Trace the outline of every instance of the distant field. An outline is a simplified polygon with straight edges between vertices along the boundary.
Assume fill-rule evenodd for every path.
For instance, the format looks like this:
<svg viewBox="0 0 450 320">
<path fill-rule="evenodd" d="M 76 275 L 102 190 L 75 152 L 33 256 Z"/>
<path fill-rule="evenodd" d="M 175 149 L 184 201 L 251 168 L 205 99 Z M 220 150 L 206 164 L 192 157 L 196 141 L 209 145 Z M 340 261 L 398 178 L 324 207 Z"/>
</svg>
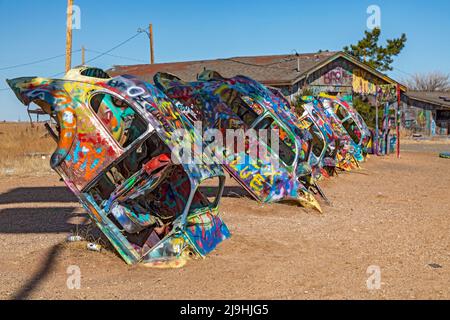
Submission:
<svg viewBox="0 0 450 320">
<path fill-rule="evenodd" d="M 18 122 L 0 122 L 0 176 L 20 176 L 33 175 L 31 176 L 46 174 L 51 172 L 49 164 L 49 157 L 55 149 L 55 143 L 47 133 L 43 123 L 34 123 L 33 126 L 28 122 L 16 123 Z M 403 151 L 417 151 L 419 152 L 432 151 L 437 153 L 446 151 L 450 152 L 450 139 L 446 139 L 422 140 L 418 141 L 407 138 L 403 138 L 401 143 Z"/>
<path fill-rule="evenodd" d="M 49 156 L 55 148 L 55 143 L 47 133 L 46 129 L 42 123 L 35 123 L 32 127 L 30 123 L 11 123 L 5 122 L 0 124 L 0 176 L 11 175 L 42 175 L 50 172 L 49 160 Z"/>
</svg>

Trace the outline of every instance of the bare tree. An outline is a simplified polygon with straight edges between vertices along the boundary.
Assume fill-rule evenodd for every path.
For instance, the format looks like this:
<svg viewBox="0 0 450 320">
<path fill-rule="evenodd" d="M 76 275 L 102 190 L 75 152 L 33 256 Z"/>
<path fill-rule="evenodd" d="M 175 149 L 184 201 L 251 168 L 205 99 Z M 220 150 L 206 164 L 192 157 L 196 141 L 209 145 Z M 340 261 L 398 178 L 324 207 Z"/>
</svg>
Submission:
<svg viewBox="0 0 450 320">
<path fill-rule="evenodd" d="M 433 72 L 424 74 L 417 73 L 415 74 L 405 81 L 406 85 L 410 90 L 423 91 L 433 92 L 434 91 L 450 91 L 450 74 L 444 74 L 440 72 Z"/>
</svg>

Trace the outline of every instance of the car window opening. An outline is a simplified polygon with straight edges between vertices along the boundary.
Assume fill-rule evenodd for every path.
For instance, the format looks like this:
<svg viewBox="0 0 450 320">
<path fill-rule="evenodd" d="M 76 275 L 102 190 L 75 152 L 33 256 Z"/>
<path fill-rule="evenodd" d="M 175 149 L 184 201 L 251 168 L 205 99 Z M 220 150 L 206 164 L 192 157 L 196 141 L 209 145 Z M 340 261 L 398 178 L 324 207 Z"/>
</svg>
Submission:
<svg viewBox="0 0 450 320">
<path fill-rule="evenodd" d="M 147 128 L 145 121 L 141 117 L 130 105 L 123 100 L 107 93 L 98 93 L 93 95 L 90 101 L 90 105 L 100 120 L 109 132 L 120 145 L 125 148 L 134 142 L 138 138 L 144 134 Z"/>
<path fill-rule="evenodd" d="M 258 114 L 241 98 L 241 94 L 237 91 L 231 90 L 224 90 L 223 95 L 222 93 L 222 98 L 225 102 L 240 119 L 248 126 L 252 126 L 258 117 Z"/>
<path fill-rule="evenodd" d="M 163 142 L 155 132 L 137 147 L 126 157 L 107 170 L 87 192 L 107 214 L 109 219 L 118 227 L 130 243 L 142 254 L 151 249 L 171 231 L 174 222 L 182 213 L 187 204 L 191 189 L 189 177 L 181 165 L 175 165 L 170 158 L 170 150 Z M 197 189 L 189 212 L 194 214 L 196 210 L 211 207 L 211 202 Z"/>
<path fill-rule="evenodd" d="M 268 130 L 267 135 L 267 145 L 270 149 L 272 145 L 271 133 L 272 129 L 278 131 L 279 137 L 279 158 L 287 165 L 292 165 L 295 160 L 296 154 L 293 150 L 295 149 L 295 143 L 286 133 L 283 129 L 279 127 L 273 118 L 269 116 L 263 119 L 255 125 L 254 129 L 258 130 L 263 129 Z"/>
</svg>

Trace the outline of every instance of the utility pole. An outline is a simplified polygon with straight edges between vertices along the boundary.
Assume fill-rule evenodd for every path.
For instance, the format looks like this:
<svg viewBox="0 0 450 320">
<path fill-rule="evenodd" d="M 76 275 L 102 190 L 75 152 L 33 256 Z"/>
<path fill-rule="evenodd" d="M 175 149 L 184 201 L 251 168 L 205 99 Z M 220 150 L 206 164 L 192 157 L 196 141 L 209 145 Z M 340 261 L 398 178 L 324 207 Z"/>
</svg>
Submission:
<svg viewBox="0 0 450 320">
<path fill-rule="evenodd" d="M 151 23 L 150 22 L 148 29 L 149 30 L 140 28 L 136 31 L 139 33 L 146 33 L 149 38 L 150 42 L 150 64 L 154 64 L 154 55 L 153 36 L 153 27 Z"/>
<path fill-rule="evenodd" d="M 154 64 L 154 55 L 153 38 L 153 28 L 152 24 L 149 24 L 149 29 L 150 47 L 150 63 L 153 64 Z"/>
<path fill-rule="evenodd" d="M 85 48 L 86 47 L 82 46 L 82 63 L 80 64 L 85 65 Z"/>
<path fill-rule="evenodd" d="M 73 0 L 68 0 L 67 3 L 67 13 L 66 34 L 66 60 L 65 69 L 66 73 L 71 69 L 72 47 L 72 24 L 73 4 Z"/>
</svg>

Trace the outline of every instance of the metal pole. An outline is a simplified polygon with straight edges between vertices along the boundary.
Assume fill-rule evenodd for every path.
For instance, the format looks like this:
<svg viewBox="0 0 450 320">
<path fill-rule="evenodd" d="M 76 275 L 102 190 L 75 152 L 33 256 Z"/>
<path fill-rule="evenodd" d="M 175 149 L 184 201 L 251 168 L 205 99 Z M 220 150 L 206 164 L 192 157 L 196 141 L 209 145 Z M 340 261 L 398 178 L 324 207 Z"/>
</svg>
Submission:
<svg viewBox="0 0 450 320">
<path fill-rule="evenodd" d="M 397 105 L 396 120 L 397 138 L 397 158 L 400 158 L 400 111 L 401 97 L 401 93 L 400 86 L 401 85 L 397 84 Z"/>
<path fill-rule="evenodd" d="M 150 47 L 150 63 L 153 64 L 154 64 L 154 52 L 153 35 L 153 28 L 152 24 L 149 24 L 149 29 Z"/>
<path fill-rule="evenodd" d="M 71 69 L 72 47 L 72 24 L 73 4 L 73 0 L 68 0 L 67 3 L 67 13 L 66 34 L 66 58 L 65 69 L 66 73 Z"/>
<path fill-rule="evenodd" d="M 376 96 L 376 110 L 375 129 L 375 142 L 374 147 L 375 145 L 375 151 L 374 153 L 375 155 L 379 155 L 379 111 L 378 100 L 378 96 Z"/>
<path fill-rule="evenodd" d="M 82 46 L 82 65 L 85 65 L 85 48 L 86 47 Z"/>
</svg>

